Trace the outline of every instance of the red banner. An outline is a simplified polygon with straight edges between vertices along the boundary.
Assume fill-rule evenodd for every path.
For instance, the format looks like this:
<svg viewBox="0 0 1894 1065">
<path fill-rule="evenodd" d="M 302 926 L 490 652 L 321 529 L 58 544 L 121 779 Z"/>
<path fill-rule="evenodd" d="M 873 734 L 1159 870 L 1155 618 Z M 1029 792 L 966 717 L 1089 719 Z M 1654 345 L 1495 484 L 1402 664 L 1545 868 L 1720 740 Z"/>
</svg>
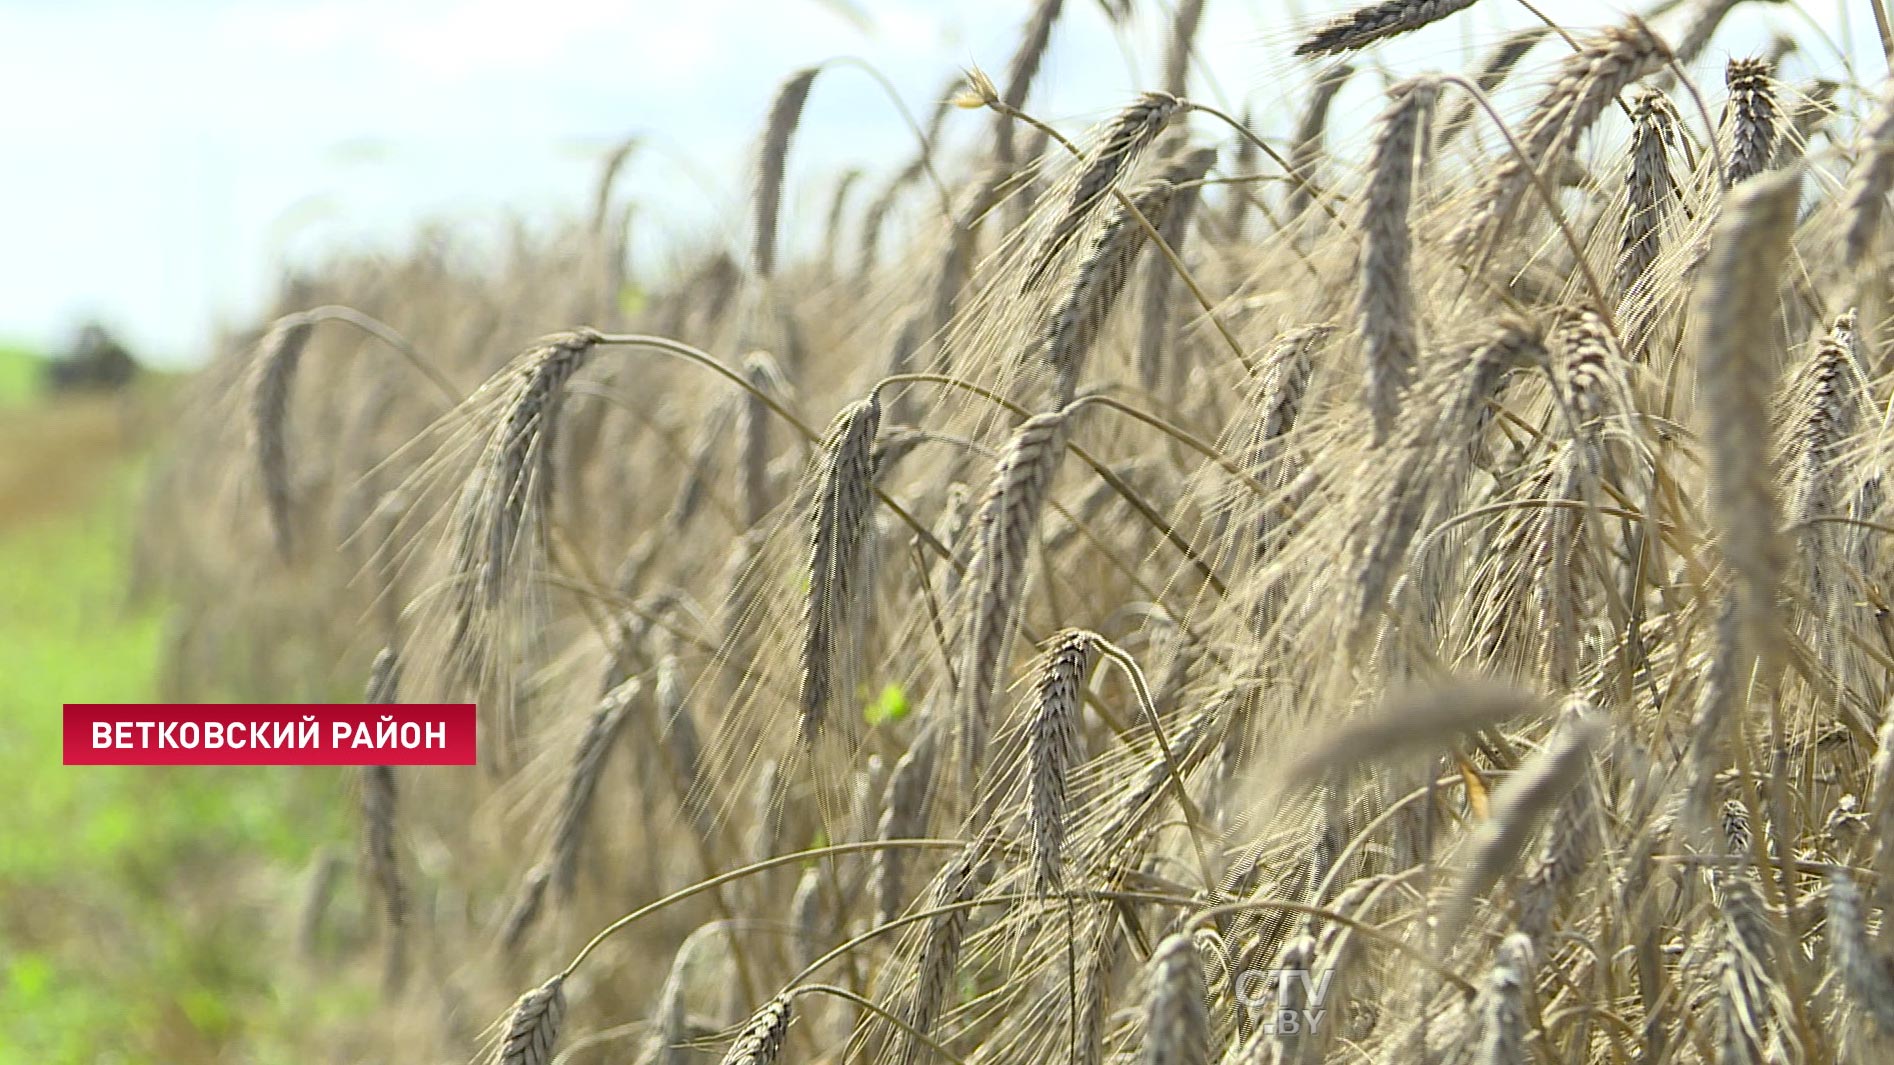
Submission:
<svg viewBox="0 0 1894 1065">
<path fill-rule="evenodd" d="M 64 705 L 64 764 L 80 765 L 474 765 L 477 760 L 475 704 L 74 704 Z"/>
</svg>

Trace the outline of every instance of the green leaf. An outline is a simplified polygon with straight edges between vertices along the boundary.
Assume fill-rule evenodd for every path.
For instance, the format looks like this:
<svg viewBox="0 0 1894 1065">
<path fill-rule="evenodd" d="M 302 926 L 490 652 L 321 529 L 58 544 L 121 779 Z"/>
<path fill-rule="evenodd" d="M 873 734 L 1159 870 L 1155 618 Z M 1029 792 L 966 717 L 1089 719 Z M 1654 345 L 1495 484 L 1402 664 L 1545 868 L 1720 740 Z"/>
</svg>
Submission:
<svg viewBox="0 0 1894 1065">
<path fill-rule="evenodd" d="M 883 688 L 878 697 L 867 703 L 864 709 L 864 719 L 871 725 L 879 725 L 901 720 L 911 712 L 911 706 L 903 688 L 898 683 L 890 683 Z"/>
</svg>

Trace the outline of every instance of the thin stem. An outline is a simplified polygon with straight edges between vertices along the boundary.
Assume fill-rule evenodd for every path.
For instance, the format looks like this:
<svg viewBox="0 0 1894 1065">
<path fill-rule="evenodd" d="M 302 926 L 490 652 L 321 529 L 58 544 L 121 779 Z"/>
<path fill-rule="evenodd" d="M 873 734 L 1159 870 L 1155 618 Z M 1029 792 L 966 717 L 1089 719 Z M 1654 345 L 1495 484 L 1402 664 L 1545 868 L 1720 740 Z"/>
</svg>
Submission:
<svg viewBox="0 0 1894 1065">
<path fill-rule="evenodd" d="M 1489 117 L 1507 143 L 1511 152 L 1526 173 L 1536 193 L 1545 205 L 1568 245 L 1592 295 L 1600 317 L 1615 341 L 1619 340 L 1616 324 L 1612 317 L 1606 291 L 1595 274 L 1581 244 L 1536 165 L 1526 154 L 1516 137 L 1485 93 L 1471 80 L 1459 74 L 1440 75 L 1441 82 L 1457 86 L 1467 93 Z"/>
<path fill-rule="evenodd" d="M 1338 912 L 1318 906 L 1273 899 L 1249 899 L 1210 907 L 1193 914 L 1189 922 L 1190 928 L 1202 927 L 1218 918 L 1250 910 L 1275 910 L 1319 918 L 1349 928 L 1373 942 L 1390 948 L 1416 961 L 1470 995 L 1478 991 L 1475 986 L 1422 949 L 1392 936 L 1382 928 Z M 1417 866 L 1391 876 L 1393 880 L 1420 874 L 1424 868 Z"/>
<path fill-rule="evenodd" d="M 1146 412 L 1107 395 L 1095 394 L 1084 398 L 1086 402 L 1102 405 L 1118 411 L 1176 440 L 1219 465 L 1222 469 L 1261 497 L 1268 498 L 1272 493 L 1252 476 L 1243 470 L 1209 443 L 1156 415 Z"/>
<path fill-rule="evenodd" d="M 446 401 L 448 407 L 457 406 L 464 398 L 445 376 L 402 335 L 384 322 L 349 307 L 341 305 L 323 305 L 290 317 L 300 317 L 311 322 L 330 320 L 343 322 L 375 337 L 392 348 L 432 383 Z"/>
<path fill-rule="evenodd" d="M 1884 0 L 1869 0 L 1884 51 L 1884 55 L 1890 63 L 1890 67 L 1894 67 L 1894 26 L 1891 26 Z"/>
<path fill-rule="evenodd" d="M 1228 589 L 1206 560 L 1133 487 L 1114 471 L 1077 444 L 1068 441 L 1067 446 L 1070 451 L 1090 466 L 1099 477 L 1104 480 L 1173 546 L 1189 560 L 1220 598 L 1227 598 Z"/>
<path fill-rule="evenodd" d="M 1716 133 L 1716 124 L 1700 91 L 1684 70 L 1678 60 L 1673 55 L 1668 61 L 1668 67 L 1675 75 L 1678 82 L 1690 96 L 1700 119 L 1705 125 L 1707 151 L 1711 152 L 1716 174 L 1726 175 L 1728 171 Z"/>
<path fill-rule="evenodd" d="M 1067 439 L 1066 449 L 1083 461 L 1143 517 L 1147 522 L 1192 563 L 1220 597 L 1227 597 L 1227 588 L 1206 560 L 1130 484 L 1078 444 Z M 984 387 L 952 376 L 928 373 L 904 373 L 883 378 L 873 387 L 877 390 L 884 385 L 900 383 L 935 383 L 957 388 L 988 400 L 1023 418 L 1031 415 L 1024 407 Z M 1153 417 L 1095 393 L 1079 398 L 1065 408 L 1067 413 L 1089 403 L 1102 403 L 1127 412 L 1160 428 L 1168 428 Z"/>
<path fill-rule="evenodd" d="M 891 374 L 880 379 L 870 389 L 871 393 L 877 393 L 885 386 L 897 384 L 920 383 L 940 384 L 964 391 L 989 401 L 1022 419 L 1031 418 L 1032 412 L 1023 406 L 994 391 L 964 379 L 944 374 L 921 372 Z"/>
<path fill-rule="evenodd" d="M 1594 506 L 1582 500 L 1562 498 L 1533 498 L 1506 501 L 1482 506 L 1462 512 L 1444 520 L 1427 534 L 1416 547 L 1414 552 L 1416 556 L 1423 555 L 1437 539 L 1453 528 L 1488 515 L 1516 510 L 1539 509 L 1570 509 L 1584 511 L 1595 510 L 1599 513 L 1632 521 L 1644 521 L 1645 515 L 1636 511 L 1605 505 Z M 1675 524 L 1659 521 L 1662 531 L 1674 533 L 1678 530 Z"/>
<path fill-rule="evenodd" d="M 889 1022 L 954 1065 L 965 1065 L 964 1061 L 926 1033 L 922 1032 L 876 1003 L 856 993 L 837 986 L 825 984 L 811 984 L 797 987 L 784 993 L 790 997 L 810 993 L 826 994 L 846 1000 Z"/>
<path fill-rule="evenodd" d="M 982 99 L 980 104 L 1010 119 L 1021 121 L 1026 123 L 1058 143 L 1075 157 L 1083 158 L 1083 151 L 1069 138 L 1045 122 L 1005 103 L 996 96 Z"/>
<path fill-rule="evenodd" d="M 1132 656 L 1102 636 L 1092 632 L 1092 639 L 1103 654 L 1120 668 L 1131 682 L 1140 705 L 1148 719 L 1161 754 L 1165 762 L 1173 792 L 1189 828 L 1193 847 L 1206 888 L 1216 884 L 1204 846 L 1201 814 L 1187 792 L 1182 775 L 1183 770 L 1172 749 L 1142 671 Z"/>
<path fill-rule="evenodd" d="M 1255 366 L 1215 309 L 1215 305 L 1204 292 L 1180 257 L 1151 222 L 1123 190 L 1114 185 L 1110 190 L 1120 204 L 1137 220 L 1147 237 L 1159 250 L 1196 300 L 1206 316 L 1217 330 L 1245 370 L 1252 374 L 1256 372 Z"/>
<path fill-rule="evenodd" d="M 840 944 L 812 962 L 788 981 L 786 987 L 793 988 L 810 975 L 865 944 L 907 926 L 927 921 L 939 916 L 986 906 L 1026 902 L 1056 901 L 1060 900 L 1148 902 L 1185 908 L 1199 904 L 1201 900 L 1191 895 L 1094 889 L 1085 889 L 1049 894 L 1027 893 L 1006 893 L 948 903 L 899 916 L 889 921 L 869 928 Z"/>
<path fill-rule="evenodd" d="M 1325 213 L 1345 230 L 1349 228 L 1343 220 L 1328 204 L 1320 189 L 1316 187 L 1273 148 L 1239 121 L 1214 106 L 1191 100 L 1180 101 L 1184 109 L 1201 112 L 1218 119 L 1236 131 L 1250 143 L 1259 149 L 1284 170 L 1289 179 L 1295 181 L 1313 202 L 1321 206 Z"/>
<path fill-rule="evenodd" d="M 936 189 L 944 216 L 950 219 L 954 218 L 951 196 L 932 162 L 933 147 L 925 132 L 888 78 L 877 68 L 864 59 L 854 56 L 841 56 L 828 61 L 830 63 L 853 66 L 865 72 L 878 83 L 893 103 L 919 145 L 921 165 Z"/>
<path fill-rule="evenodd" d="M 1574 52 L 1581 50 L 1578 42 L 1565 28 L 1549 17 L 1535 5 L 1527 0 L 1515 0 L 1556 34 L 1561 37 Z"/>
<path fill-rule="evenodd" d="M 702 350 L 671 338 L 641 334 L 605 334 L 594 332 L 595 342 L 606 345 L 647 348 L 667 353 L 698 364 L 722 376 L 758 400 L 769 410 L 792 426 L 807 440 L 820 448 L 824 443 L 823 437 L 776 399 L 750 381 L 747 377 Z M 965 567 L 929 530 L 877 485 L 874 491 L 883 504 L 913 530 L 922 541 L 959 570 Z"/>
<path fill-rule="evenodd" d="M 740 867 L 680 889 L 614 920 L 593 936 L 558 975 L 568 979 L 602 943 L 618 932 L 644 918 L 678 903 L 747 876 L 807 860 L 875 850 L 906 849 L 957 850 L 965 848 L 965 841 L 934 839 L 895 839 L 836 844 L 777 856 Z"/>
</svg>

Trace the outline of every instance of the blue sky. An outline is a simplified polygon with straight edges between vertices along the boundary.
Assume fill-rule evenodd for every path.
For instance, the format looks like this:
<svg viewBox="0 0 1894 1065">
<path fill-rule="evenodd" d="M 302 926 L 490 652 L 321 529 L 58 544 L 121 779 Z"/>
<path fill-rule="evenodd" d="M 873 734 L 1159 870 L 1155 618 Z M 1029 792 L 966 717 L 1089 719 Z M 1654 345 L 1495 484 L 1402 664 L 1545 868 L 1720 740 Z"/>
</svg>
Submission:
<svg viewBox="0 0 1894 1065">
<path fill-rule="evenodd" d="M 242 322 L 262 305 L 284 262 L 354 245 L 395 246 L 422 221 L 444 217 L 471 227 L 582 210 L 602 151 L 629 133 L 649 138 L 620 187 L 641 204 L 641 242 L 731 231 L 742 219 L 746 156 L 776 83 L 793 68 L 836 55 L 860 55 L 882 68 L 920 111 L 957 66 L 1003 67 L 1028 5 L 1027 0 L 855 0 L 871 17 L 867 30 L 815 0 L 0 0 L 0 337 L 56 346 L 84 315 L 98 315 L 151 357 L 177 363 L 200 357 L 221 324 Z M 1280 103 L 1299 94 L 1309 71 L 1287 60 L 1297 29 L 1348 4 L 1347 0 L 1210 0 L 1201 44 L 1214 77 L 1192 92 L 1258 108 L 1266 126 L 1281 126 Z M 822 179 L 852 165 L 884 166 L 909 150 L 905 127 L 864 74 L 840 68 L 819 79 L 794 156 L 789 233 L 814 224 Z M 1082 125 L 1149 82 L 1158 57 L 1149 49 L 1123 49 L 1093 0 L 1070 0 L 1036 110 Z M 1529 16 L 1510 0 L 1490 0 L 1385 52 L 1394 67 L 1453 66 Z M 1811 2 L 1828 32 L 1867 48 L 1866 4 Z M 1756 5 L 1719 45 L 1724 52 L 1798 23 L 1773 5 Z M 1552 0 L 1542 7 L 1577 24 L 1610 21 L 1616 4 Z M 1156 42 L 1168 0 L 1134 0 L 1144 21 L 1135 39 Z M 1355 85 L 1343 115 L 1375 109 L 1373 82 Z M 1862 8 L 1852 27 L 1831 12 Z"/>
</svg>

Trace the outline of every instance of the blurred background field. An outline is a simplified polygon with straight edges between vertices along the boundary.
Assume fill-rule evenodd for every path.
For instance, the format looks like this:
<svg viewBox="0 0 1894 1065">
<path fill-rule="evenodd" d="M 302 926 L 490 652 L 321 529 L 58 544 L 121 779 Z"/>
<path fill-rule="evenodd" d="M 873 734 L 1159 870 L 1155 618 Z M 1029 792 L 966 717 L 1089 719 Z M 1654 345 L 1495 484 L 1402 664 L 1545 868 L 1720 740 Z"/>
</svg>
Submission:
<svg viewBox="0 0 1894 1065">
<path fill-rule="evenodd" d="M 295 931 L 284 927 L 313 856 L 348 838 L 344 776 L 324 769 L 98 767 L 75 773 L 58 764 L 62 701 L 147 701 L 157 695 L 167 621 L 165 603 L 131 601 L 130 546 L 141 471 L 159 438 L 169 382 L 154 379 L 128 394 L 49 396 L 41 392 L 41 361 L 21 347 L 0 349 L 0 776 L 8 809 L 0 824 L 0 1064 L 216 1061 L 241 1046 L 244 1060 L 291 1062 L 297 1033 L 336 1011 L 360 1010 L 359 994 L 286 984 L 271 957 L 295 949 Z"/>
</svg>

